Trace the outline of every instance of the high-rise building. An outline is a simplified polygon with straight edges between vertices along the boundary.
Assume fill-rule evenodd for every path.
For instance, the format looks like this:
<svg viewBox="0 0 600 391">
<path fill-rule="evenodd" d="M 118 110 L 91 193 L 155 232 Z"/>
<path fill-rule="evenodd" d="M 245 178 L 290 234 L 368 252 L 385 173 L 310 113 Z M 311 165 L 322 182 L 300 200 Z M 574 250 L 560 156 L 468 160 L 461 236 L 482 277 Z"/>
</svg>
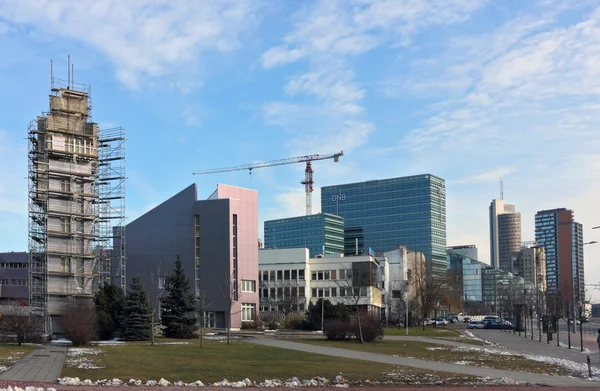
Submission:
<svg viewBox="0 0 600 391">
<path fill-rule="evenodd" d="M 585 300 L 584 265 L 583 248 L 582 225 L 574 221 L 574 212 L 565 208 L 557 209 L 538 211 L 535 216 L 535 236 L 537 243 L 545 248 L 546 264 L 546 281 L 548 293 L 560 296 L 563 300 L 573 303 L 581 303 Z"/>
<path fill-rule="evenodd" d="M 515 258 L 515 272 L 526 280 L 533 283 L 536 288 L 543 292 L 546 292 L 546 260 L 544 247 L 535 245 L 531 246 L 524 246 L 517 254 Z"/>
<path fill-rule="evenodd" d="M 521 243 L 521 218 L 520 213 L 515 212 L 515 206 L 507 204 L 501 199 L 494 199 L 491 203 L 489 208 L 490 222 L 490 263 L 493 267 L 502 269 L 508 271 L 512 271 L 513 267 L 512 263 L 514 254 L 519 251 Z"/>
<path fill-rule="evenodd" d="M 113 236 L 111 224 L 119 224 L 125 220 L 124 187 L 125 180 L 124 149 L 124 134 L 121 128 L 102 130 L 91 119 L 90 90 L 88 86 L 75 83 L 69 77 L 68 81 L 51 78 L 50 110 L 31 123 L 28 130 L 29 150 L 29 212 L 30 306 L 32 313 L 44 317 L 45 332 L 57 333 L 61 330 L 58 318 L 65 310 L 68 303 L 75 299 L 91 299 L 100 281 L 111 279 L 111 247 Z M 119 262 L 124 263 L 125 255 L 119 255 Z"/>
<path fill-rule="evenodd" d="M 344 218 L 344 225 L 346 232 L 346 253 L 366 253 L 371 249 L 376 252 L 384 252 L 394 250 L 400 245 L 424 254 L 427 264 L 436 275 L 444 275 L 446 268 L 446 204 L 445 183 L 443 179 L 430 174 L 419 175 L 330 186 L 321 187 L 321 205 L 323 213 L 335 214 Z M 358 251 L 354 250 L 358 241 Z"/>
<path fill-rule="evenodd" d="M 216 191 L 206 200 L 197 200 L 197 186 L 193 184 L 128 224 L 126 230 L 128 277 L 139 275 L 148 289 L 152 289 L 151 272 L 157 277 L 158 269 L 167 274 L 173 269 L 175 260 L 179 257 L 186 275 L 192 282 L 192 287 L 197 297 L 203 294 L 208 304 L 204 318 L 208 328 L 225 328 L 228 324 L 227 316 L 229 295 L 234 303 L 231 312 L 231 327 L 239 329 L 243 323 L 252 321 L 258 309 L 257 279 L 258 273 L 258 198 L 257 191 L 219 184 Z"/>
<path fill-rule="evenodd" d="M 305 247 L 309 249 L 310 257 L 314 257 L 319 254 L 344 253 L 344 219 L 338 216 L 325 213 L 302 216 L 265 221 L 264 226 L 265 249 L 284 248 L 298 248 Z"/>
</svg>

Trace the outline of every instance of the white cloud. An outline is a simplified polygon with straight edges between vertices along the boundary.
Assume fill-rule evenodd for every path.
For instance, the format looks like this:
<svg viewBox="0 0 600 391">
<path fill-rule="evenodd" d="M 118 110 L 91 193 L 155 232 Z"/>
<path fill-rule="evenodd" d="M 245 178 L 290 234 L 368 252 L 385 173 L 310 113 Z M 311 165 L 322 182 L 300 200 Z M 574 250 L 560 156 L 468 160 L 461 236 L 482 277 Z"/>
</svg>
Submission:
<svg viewBox="0 0 600 391">
<path fill-rule="evenodd" d="M 261 2 L 245 0 L 193 1 L 142 0 L 130 2 L 112 0 L 72 2 L 68 1 L 32 0 L 25 2 L 19 1 L 5 2 L 0 5 L 0 15 L 11 23 L 27 25 L 44 34 L 65 37 L 80 41 L 107 56 L 114 64 L 118 79 L 130 87 L 136 87 L 144 79 L 170 74 L 183 63 L 192 63 L 198 54 L 209 51 L 228 52 L 242 46 L 241 38 L 245 31 L 254 26 L 258 17 L 258 11 L 262 6 Z"/>
<path fill-rule="evenodd" d="M 490 171 L 474 175 L 463 179 L 460 179 L 456 182 L 461 183 L 486 182 L 498 182 L 500 178 L 516 171 L 516 169 L 512 168 L 499 168 Z"/>
</svg>

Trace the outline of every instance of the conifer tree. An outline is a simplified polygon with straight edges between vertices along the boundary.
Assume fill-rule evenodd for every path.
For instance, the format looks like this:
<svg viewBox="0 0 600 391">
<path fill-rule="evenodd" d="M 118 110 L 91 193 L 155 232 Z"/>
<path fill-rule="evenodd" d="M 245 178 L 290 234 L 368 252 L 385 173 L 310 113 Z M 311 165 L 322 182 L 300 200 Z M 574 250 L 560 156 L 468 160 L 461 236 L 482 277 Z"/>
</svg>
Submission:
<svg viewBox="0 0 600 391">
<path fill-rule="evenodd" d="M 127 294 L 121 320 L 123 331 L 123 339 L 130 341 L 136 341 L 149 340 L 151 337 L 151 307 L 147 293 L 138 276 L 132 279 L 129 290 Z"/>
<path fill-rule="evenodd" d="M 183 269 L 179 254 L 175 262 L 175 268 L 172 274 L 166 277 L 165 286 L 165 296 L 161 301 L 161 318 L 165 336 L 171 338 L 190 338 L 194 337 L 194 333 L 196 320 L 192 313 L 195 309 L 195 298 L 190 289 L 190 282 Z"/>
<path fill-rule="evenodd" d="M 96 313 L 96 327 L 98 337 L 102 340 L 107 340 L 115 337 L 121 330 L 121 316 L 123 309 L 125 298 L 123 290 L 117 285 L 110 283 L 103 283 L 94 298 L 95 309 Z"/>
</svg>

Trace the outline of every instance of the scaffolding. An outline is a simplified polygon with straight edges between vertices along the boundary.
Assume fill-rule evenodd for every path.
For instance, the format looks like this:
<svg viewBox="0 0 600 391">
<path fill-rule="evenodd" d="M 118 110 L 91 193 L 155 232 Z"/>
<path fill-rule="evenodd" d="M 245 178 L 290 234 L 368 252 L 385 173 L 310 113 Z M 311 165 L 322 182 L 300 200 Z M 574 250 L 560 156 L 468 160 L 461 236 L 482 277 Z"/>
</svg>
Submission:
<svg viewBox="0 0 600 391">
<path fill-rule="evenodd" d="M 125 219 L 125 136 L 123 127 L 100 130 L 98 142 L 99 154 L 96 187 L 98 198 L 95 204 L 98 218 L 96 241 L 96 246 L 99 250 L 99 264 L 100 282 L 113 282 L 117 284 L 125 291 L 126 287 Z"/>
<path fill-rule="evenodd" d="M 111 221 L 124 226 L 125 196 L 124 133 L 121 128 L 99 131 L 97 123 L 91 122 L 91 103 L 89 86 L 72 82 L 71 72 L 67 81 L 51 77 L 50 109 L 31 123 L 28 129 L 29 151 L 28 195 L 29 201 L 30 306 L 32 313 L 45 319 L 45 332 L 52 333 L 58 325 L 56 316 L 61 315 L 72 298 L 92 298 L 102 280 L 110 281 L 113 250 L 112 243 Z M 117 252 L 118 274 L 124 274 L 125 266 L 124 246 L 120 246 L 122 250 Z M 124 243 L 124 230 L 118 230 L 122 233 L 120 243 Z"/>
</svg>

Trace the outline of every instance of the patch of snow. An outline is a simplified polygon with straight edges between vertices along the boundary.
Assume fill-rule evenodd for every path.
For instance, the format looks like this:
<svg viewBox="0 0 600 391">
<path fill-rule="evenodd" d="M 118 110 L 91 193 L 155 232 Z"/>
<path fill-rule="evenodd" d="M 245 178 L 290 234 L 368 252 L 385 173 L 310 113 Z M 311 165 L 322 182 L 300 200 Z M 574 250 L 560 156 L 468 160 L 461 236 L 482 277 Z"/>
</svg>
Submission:
<svg viewBox="0 0 600 391">
<path fill-rule="evenodd" d="M 125 344 L 125 342 L 117 339 L 112 339 L 114 340 L 95 341 L 91 342 L 92 345 L 105 346 L 110 346 L 121 345 Z"/>
<path fill-rule="evenodd" d="M 155 345 L 187 345 L 192 343 L 188 341 L 181 341 L 179 342 L 155 342 Z"/>
<path fill-rule="evenodd" d="M 94 364 L 93 359 L 89 356 L 94 356 L 103 352 L 99 349 L 85 348 L 70 348 L 67 352 L 67 357 L 65 362 L 68 366 L 73 367 L 79 369 L 101 369 L 105 367 Z"/>
<path fill-rule="evenodd" d="M 65 338 L 60 338 L 58 339 L 53 340 L 49 343 L 54 344 L 58 344 L 62 345 L 66 344 L 71 345 L 72 343 L 73 342 Z"/>
<path fill-rule="evenodd" d="M 430 351 L 439 350 L 449 350 L 449 348 L 447 347 L 428 347 L 424 349 L 428 350 L 432 350 Z"/>
<path fill-rule="evenodd" d="M 475 362 L 470 361 L 462 360 L 460 361 L 454 362 L 454 364 L 463 365 L 471 365 Z"/>
<path fill-rule="evenodd" d="M 317 331 L 313 331 L 313 333 L 319 334 L 323 334 L 323 331 L 321 330 L 315 330 Z"/>
<path fill-rule="evenodd" d="M 4 372 L 8 370 L 8 367 L 4 366 L 0 366 L 0 373 Z"/>
</svg>

